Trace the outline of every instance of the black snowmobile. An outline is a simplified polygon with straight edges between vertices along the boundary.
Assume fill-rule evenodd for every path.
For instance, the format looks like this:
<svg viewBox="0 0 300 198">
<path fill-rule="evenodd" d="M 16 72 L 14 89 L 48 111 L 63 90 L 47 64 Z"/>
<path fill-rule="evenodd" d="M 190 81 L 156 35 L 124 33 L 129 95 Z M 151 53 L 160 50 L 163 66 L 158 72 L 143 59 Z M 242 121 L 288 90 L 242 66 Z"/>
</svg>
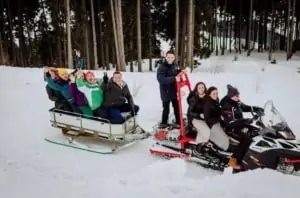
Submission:
<svg viewBox="0 0 300 198">
<path fill-rule="evenodd" d="M 284 120 L 274 106 L 271 100 L 265 104 L 265 113 L 256 113 L 252 112 L 251 124 L 244 127 L 243 131 L 252 138 L 253 141 L 248 152 L 245 156 L 242 163 L 242 171 L 250 170 L 260 168 L 269 168 L 290 174 L 300 170 L 300 141 L 295 140 L 295 136 Z M 181 120 L 181 126 L 179 130 L 171 126 L 164 129 L 157 129 L 154 135 L 155 143 L 149 152 L 154 155 L 158 155 L 169 158 L 177 157 L 196 162 L 198 164 L 206 168 L 222 171 L 228 166 L 227 163 L 232 154 L 232 151 L 239 142 L 231 137 L 230 148 L 225 152 L 212 143 L 207 151 L 200 156 L 195 154 L 195 150 L 197 145 L 195 141 L 195 131 L 192 127 L 188 125 L 187 120 L 183 118 L 181 99 L 181 88 L 187 86 L 191 91 L 190 83 L 187 74 L 183 74 L 181 82 L 177 82 L 178 96 Z M 277 121 L 270 119 L 275 117 L 278 119 Z"/>
</svg>

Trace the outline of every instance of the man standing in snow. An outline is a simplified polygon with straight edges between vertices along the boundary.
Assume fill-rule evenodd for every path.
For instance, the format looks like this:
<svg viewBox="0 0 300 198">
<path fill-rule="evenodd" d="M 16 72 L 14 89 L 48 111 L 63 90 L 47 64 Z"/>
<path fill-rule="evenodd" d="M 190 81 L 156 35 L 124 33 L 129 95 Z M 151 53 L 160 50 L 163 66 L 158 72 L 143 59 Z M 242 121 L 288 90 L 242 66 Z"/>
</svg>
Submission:
<svg viewBox="0 0 300 198">
<path fill-rule="evenodd" d="M 80 51 L 75 49 L 74 52 L 75 50 L 75 57 L 76 55 L 75 62 L 75 68 L 79 70 L 81 70 L 85 69 L 85 62 L 83 57 L 81 56 Z"/>
<path fill-rule="evenodd" d="M 159 83 L 160 89 L 160 94 L 162 102 L 163 110 L 162 115 L 162 119 L 160 124 L 160 128 L 166 128 L 168 125 L 168 120 L 170 109 L 170 103 L 172 103 L 173 108 L 176 120 L 176 128 L 179 128 L 180 122 L 179 107 L 177 99 L 177 94 L 176 81 L 177 81 L 181 80 L 177 76 L 177 74 L 181 71 L 176 69 L 176 64 L 174 63 L 175 59 L 175 53 L 172 51 L 168 51 L 166 54 L 165 61 L 161 64 L 159 66 L 157 72 L 157 79 Z"/>
</svg>

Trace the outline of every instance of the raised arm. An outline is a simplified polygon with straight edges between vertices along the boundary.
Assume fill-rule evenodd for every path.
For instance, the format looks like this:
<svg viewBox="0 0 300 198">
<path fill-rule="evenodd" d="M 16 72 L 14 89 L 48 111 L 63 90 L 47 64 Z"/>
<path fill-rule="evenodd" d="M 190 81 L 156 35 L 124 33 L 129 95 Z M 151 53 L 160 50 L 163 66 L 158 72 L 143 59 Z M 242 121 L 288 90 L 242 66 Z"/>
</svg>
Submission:
<svg viewBox="0 0 300 198">
<path fill-rule="evenodd" d="M 64 87 L 62 85 L 58 85 L 60 84 L 54 82 L 54 80 L 50 77 L 50 73 L 49 75 L 47 74 L 46 73 L 46 78 L 48 85 L 51 89 L 53 89 L 57 91 L 62 91 Z"/>
</svg>

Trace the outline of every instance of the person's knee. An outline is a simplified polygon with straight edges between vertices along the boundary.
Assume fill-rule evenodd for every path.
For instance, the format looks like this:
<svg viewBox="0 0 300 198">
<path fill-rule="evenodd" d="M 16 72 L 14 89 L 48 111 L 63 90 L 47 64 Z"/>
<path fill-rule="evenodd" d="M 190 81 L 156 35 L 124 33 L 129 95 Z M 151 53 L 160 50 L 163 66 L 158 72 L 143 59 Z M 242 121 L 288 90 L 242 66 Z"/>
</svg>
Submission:
<svg viewBox="0 0 300 198">
<path fill-rule="evenodd" d="M 228 150 L 230 145 L 229 139 L 227 138 L 225 142 L 224 140 L 224 148 L 222 149 L 227 150 Z"/>
<path fill-rule="evenodd" d="M 208 128 L 203 128 L 203 136 L 206 137 L 204 138 L 208 140 L 210 137 L 210 129 Z"/>
<path fill-rule="evenodd" d="M 218 146 L 222 149 L 226 151 L 227 149 L 228 151 L 229 145 L 229 139 L 223 138 L 223 139 L 219 141 L 219 145 Z"/>
<path fill-rule="evenodd" d="M 123 116 L 122 116 L 120 111 L 113 109 L 112 108 L 109 112 L 109 115 L 111 122 L 116 123 L 123 123 L 125 120 Z"/>
</svg>

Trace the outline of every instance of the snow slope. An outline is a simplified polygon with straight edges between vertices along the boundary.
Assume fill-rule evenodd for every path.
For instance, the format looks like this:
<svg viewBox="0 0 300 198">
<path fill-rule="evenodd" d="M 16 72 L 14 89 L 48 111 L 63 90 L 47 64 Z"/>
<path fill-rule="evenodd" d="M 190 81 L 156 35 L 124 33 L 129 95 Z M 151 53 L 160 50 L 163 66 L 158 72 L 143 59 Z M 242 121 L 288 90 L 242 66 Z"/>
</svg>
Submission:
<svg viewBox="0 0 300 198">
<path fill-rule="evenodd" d="M 0 67 L 0 121 L 1 125 L 0 140 L 0 197 L 18 198 L 23 197 L 27 198 L 54 197 L 88 198 L 99 197 L 111 198 L 118 197 L 182 197 L 191 198 L 203 196 L 210 197 L 271 197 L 275 198 L 293 194 L 299 194 L 300 179 L 296 177 L 283 175 L 272 171 L 253 171 L 236 175 L 227 174 L 221 175 L 217 172 L 204 169 L 193 164 L 176 159 L 168 161 L 149 155 L 148 149 L 152 143 L 150 139 L 140 142 L 133 147 L 114 155 L 99 155 L 53 145 L 45 142 L 43 138 L 52 133 L 60 133 L 55 129 L 51 128 L 48 119 L 48 109 L 53 106 L 47 97 L 41 69 L 35 69 Z M 275 65 L 269 65 L 265 60 L 241 58 L 238 62 L 232 62 L 231 58 L 214 58 L 206 60 L 190 77 L 193 85 L 198 81 L 204 81 L 209 86 L 213 85 L 220 88 L 220 97 L 226 93 L 226 84 L 231 83 L 239 88 L 243 100 L 247 103 L 255 105 L 263 105 L 264 101 L 272 99 L 279 110 L 289 123 L 296 134 L 300 135 L 300 123 L 297 118 L 300 107 L 298 103 L 300 96 L 300 91 L 297 86 L 300 82 L 300 77 L 297 71 L 297 61 Z M 141 108 L 139 120 L 142 126 L 148 130 L 161 118 L 161 106 L 158 87 L 155 77 L 155 73 L 125 73 L 124 77 L 135 96 L 135 101 Z M 97 71 L 97 76 L 102 77 L 102 71 Z M 238 183 L 242 183 L 241 187 L 237 188 Z M 263 73 L 260 68 L 265 68 Z M 257 187 L 257 191 L 252 190 Z"/>
</svg>

